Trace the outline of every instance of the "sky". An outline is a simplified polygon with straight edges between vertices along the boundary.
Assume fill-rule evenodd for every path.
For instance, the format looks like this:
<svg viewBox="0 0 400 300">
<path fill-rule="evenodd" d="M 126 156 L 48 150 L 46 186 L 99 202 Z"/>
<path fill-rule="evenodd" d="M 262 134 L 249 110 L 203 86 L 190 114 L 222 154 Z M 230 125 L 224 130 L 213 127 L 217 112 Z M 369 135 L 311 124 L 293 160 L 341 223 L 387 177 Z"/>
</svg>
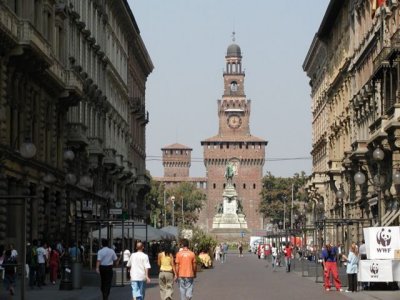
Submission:
<svg viewBox="0 0 400 300">
<path fill-rule="evenodd" d="M 263 173 L 270 172 L 277 177 L 290 177 L 302 171 L 309 175 L 312 167 L 311 154 L 311 91 L 307 77 L 302 68 L 303 63 L 313 38 L 319 27 L 330 0 L 309 0 L 305 1 L 279 0 L 128 0 L 140 30 L 141 35 L 155 68 L 148 78 L 146 89 L 146 108 L 151 116 L 146 133 L 146 165 L 152 176 L 163 176 L 163 168 L 161 158 L 161 148 L 174 143 L 179 143 L 193 148 L 190 176 L 197 177 L 205 176 L 205 171 L 201 141 L 218 134 L 217 100 L 222 98 L 223 90 L 223 73 L 227 48 L 232 42 L 232 32 L 235 31 L 236 43 L 240 46 L 242 53 L 242 65 L 246 71 L 245 84 L 246 97 L 251 100 L 250 130 L 253 135 L 267 140 L 266 157 Z"/>
</svg>

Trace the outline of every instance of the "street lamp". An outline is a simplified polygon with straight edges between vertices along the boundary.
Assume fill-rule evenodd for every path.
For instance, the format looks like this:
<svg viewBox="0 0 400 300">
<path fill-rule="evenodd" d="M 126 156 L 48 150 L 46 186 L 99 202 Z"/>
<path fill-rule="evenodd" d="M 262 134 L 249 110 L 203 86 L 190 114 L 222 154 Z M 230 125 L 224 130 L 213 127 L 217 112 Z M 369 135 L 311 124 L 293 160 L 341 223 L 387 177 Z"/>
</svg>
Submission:
<svg viewBox="0 0 400 300">
<path fill-rule="evenodd" d="M 378 218 L 377 225 L 381 225 L 381 217 L 382 219 L 381 212 L 381 188 L 384 184 L 385 183 L 385 179 L 383 175 L 381 175 L 380 165 L 384 158 L 384 151 L 379 147 L 377 147 L 373 152 L 373 158 L 377 165 L 377 173 L 373 178 L 373 183 L 376 190 L 378 194 L 377 207 L 378 205 Z M 360 171 L 359 171 L 355 174 L 354 178 L 355 182 L 360 186 L 364 184 L 366 180 L 366 177 L 364 173 Z M 393 177 L 393 181 L 396 185 L 400 183 L 400 174 L 397 170 L 396 173 Z"/>
<path fill-rule="evenodd" d="M 34 196 L 26 195 L 0 195 L 0 199 L 13 200 L 22 199 L 22 209 L 21 232 L 21 256 L 22 260 L 21 262 L 23 270 L 26 264 L 26 200 L 34 198 Z M 21 144 L 19 151 L 21 156 L 25 159 L 29 159 L 33 158 L 36 154 L 37 150 L 35 145 L 27 140 Z M 26 282 L 24 276 L 22 276 L 21 285 L 21 298 L 22 300 L 26 299 Z M 0 160 L 2 158 L 0 155 Z"/>
<path fill-rule="evenodd" d="M 173 228 L 175 226 L 174 213 L 174 209 L 175 205 L 174 200 L 175 202 L 175 197 L 173 196 L 172 195 L 170 199 L 172 203 L 172 224 Z"/>
</svg>

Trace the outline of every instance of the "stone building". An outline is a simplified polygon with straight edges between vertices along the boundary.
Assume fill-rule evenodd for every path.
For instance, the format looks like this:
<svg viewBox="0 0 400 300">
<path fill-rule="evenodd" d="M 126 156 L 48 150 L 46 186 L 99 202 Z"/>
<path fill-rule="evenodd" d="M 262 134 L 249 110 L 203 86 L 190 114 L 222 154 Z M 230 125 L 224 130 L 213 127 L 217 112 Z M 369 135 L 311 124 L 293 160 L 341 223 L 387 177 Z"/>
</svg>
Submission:
<svg viewBox="0 0 400 300">
<path fill-rule="evenodd" d="M 224 91 L 222 97 L 217 104 L 217 111 L 219 119 L 219 129 L 218 134 L 201 142 L 204 150 L 204 159 L 207 175 L 207 200 L 206 205 L 200 215 L 199 225 L 208 231 L 212 229 L 213 218 L 217 212 L 216 208 L 222 202 L 222 195 L 226 185 L 226 180 L 224 175 L 227 164 L 232 163 L 235 169 L 235 174 L 233 182 L 238 194 L 238 198 L 242 203 L 249 229 L 261 229 L 263 225 L 263 217 L 257 212 L 261 198 L 260 194 L 262 187 L 263 168 L 265 161 L 265 147 L 268 142 L 250 134 L 250 126 L 251 101 L 246 98 L 244 86 L 245 73 L 242 64 L 242 56 L 240 47 L 234 43 L 228 46 L 225 58 L 226 68 L 223 74 Z"/>
<path fill-rule="evenodd" d="M 398 188 L 396 178 L 400 177 L 399 169 L 400 151 L 398 118 L 400 114 L 399 81 L 400 61 L 398 55 L 399 21 L 397 17 L 400 12 L 397 1 L 343 1 L 331 0 L 303 64 L 303 68 L 310 79 L 312 102 L 312 145 L 313 171 L 307 186 L 310 198 L 315 203 L 314 207 L 322 206 L 324 214 L 315 214 L 308 221 L 316 221 L 320 230 L 319 243 L 323 238 L 348 245 L 352 241 L 359 241 L 362 237 L 362 227 L 371 225 L 399 225 Z"/>
<path fill-rule="evenodd" d="M 197 188 L 204 190 L 206 189 L 206 185 L 207 179 L 204 177 L 190 177 L 191 156 L 192 148 L 178 143 L 173 144 L 169 145 L 162 148 L 162 161 L 164 169 L 164 177 L 154 177 L 154 180 L 163 183 L 167 189 L 177 185 L 180 183 L 185 182 L 193 183 Z"/>
<path fill-rule="evenodd" d="M 120 207 L 127 217 L 141 220 L 145 218 L 144 196 L 150 182 L 145 167 L 145 129 L 150 117 L 145 109 L 145 86 L 147 78 L 153 67 L 134 17 L 126 1 L 80 0 L 59 1 L 55 0 L 9 0 L 0 2 L 0 219 L 0 244 L 12 242 L 21 250 L 21 241 L 35 239 L 57 239 L 86 238 L 89 220 L 100 220 L 115 217 L 109 215 L 109 208 Z M 25 202 L 20 196 L 27 197 Z"/>
</svg>

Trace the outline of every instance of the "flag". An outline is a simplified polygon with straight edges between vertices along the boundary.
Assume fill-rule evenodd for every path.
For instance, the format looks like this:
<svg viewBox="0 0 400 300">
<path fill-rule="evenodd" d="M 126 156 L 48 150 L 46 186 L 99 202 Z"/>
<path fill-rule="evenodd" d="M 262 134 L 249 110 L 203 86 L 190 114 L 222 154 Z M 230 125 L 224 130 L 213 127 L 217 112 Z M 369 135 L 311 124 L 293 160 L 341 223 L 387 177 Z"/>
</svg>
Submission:
<svg viewBox="0 0 400 300">
<path fill-rule="evenodd" d="M 377 9 L 384 5 L 386 0 L 371 0 L 371 11 L 372 19 L 375 15 L 375 13 Z"/>
</svg>

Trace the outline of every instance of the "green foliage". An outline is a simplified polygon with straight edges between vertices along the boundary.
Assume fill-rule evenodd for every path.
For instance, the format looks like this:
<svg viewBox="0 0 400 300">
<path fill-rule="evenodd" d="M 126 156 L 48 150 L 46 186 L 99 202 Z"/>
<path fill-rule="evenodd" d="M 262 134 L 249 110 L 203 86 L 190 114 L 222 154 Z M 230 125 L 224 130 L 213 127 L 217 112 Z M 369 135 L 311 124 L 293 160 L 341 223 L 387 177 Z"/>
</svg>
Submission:
<svg viewBox="0 0 400 300">
<path fill-rule="evenodd" d="M 210 235 L 209 235 L 202 230 L 196 227 L 193 231 L 193 236 L 191 241 L 193 249 L 196 253 L 198 253 L 202 250 L 211 253 L 216 246 L 217 245 L 217 241 Z"/>
<path fill-rule="evenodd" d="M 150 219 L 147 220 L 158 227 L 162 227 L 164 220 L 164 213 L 166 213 L 167 225 L 172 225 L 172 215 L 175 217 L 175 224 L 187 228 L 191 227 L 195 223 L 197 222 L 199 213 L 206 199 L 205 193 L 197 188 L 193 183 L 183 182 L 171 188 L 165 188 L 164 184 L 153 180 L 151 180 L 151 188 L 145 199 L 147 208 L 150 212 Z M 174 214 L 172 214 L 173 205 L 174 205 Z M 172 202 L 172 196 L 176 198 Z"/>
<path fill-rule="evenodd" d="M 292 185 L 293 187 L 293 193 L 295 204 L 293 207 L 293 214 L 299 214 L 299 203 L 306 202 L 307 196 L 303 188 L 307 179 L 305 172 L 297 173 L 291 178 L 275 177 L 269 171 L 262 180 L 263 186 L 261 193 L 262 200 L 259 207 L 259 211 L 266 217 L 268 217 L 273 220 L 283 220 L 285 201 L 286 203 L 286 215 L 288 219 L 290 213 L 292 194 Z"/>
</svg>

